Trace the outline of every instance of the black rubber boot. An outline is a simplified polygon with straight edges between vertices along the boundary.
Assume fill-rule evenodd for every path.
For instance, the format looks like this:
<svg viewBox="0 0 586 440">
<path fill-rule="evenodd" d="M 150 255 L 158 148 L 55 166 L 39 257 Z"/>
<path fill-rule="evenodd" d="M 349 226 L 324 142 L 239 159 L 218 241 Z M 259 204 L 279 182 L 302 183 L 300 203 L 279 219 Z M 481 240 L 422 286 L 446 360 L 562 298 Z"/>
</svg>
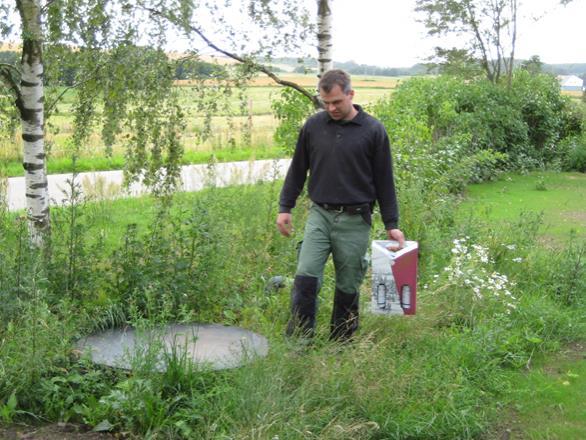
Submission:
<svg viewBox="0 0 586 440">
<path fill-rule="evenodd" d="M 334 299 L 333 309 L 330 328 L 331 331 L 330 336 L 330 340 L 349 341 L 354 333 L 358 329 L 359 323 L 359 293 L 346 293 L 336 288 Z"/>
<path fill-rule="evenodd" d="M 288 323 L 286 331 L 286 336 L 298 335 L 308 337 L 314 336 L 318 285 L 318 278 L 309 276 L 296 275 L 291 294 L 291 317 Z"/>
</svg>

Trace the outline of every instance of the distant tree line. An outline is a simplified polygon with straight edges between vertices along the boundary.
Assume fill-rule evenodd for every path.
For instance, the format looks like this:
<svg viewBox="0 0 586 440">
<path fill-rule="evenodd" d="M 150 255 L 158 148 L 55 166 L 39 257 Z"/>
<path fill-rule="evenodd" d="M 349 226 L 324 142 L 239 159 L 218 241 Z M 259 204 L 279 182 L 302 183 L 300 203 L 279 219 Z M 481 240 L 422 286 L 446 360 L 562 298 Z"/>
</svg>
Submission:
<svg viewBox="0 0 586 440">
<path fill-rule="evenodd" d="M 391 76 L 411 76 L 428 74 L 430 72 L 425 64 L 416 64 L 410 67 L 384 67 L 366 64 L 361 64 L 351 60 L 343 62 L 334 62 L 335 68 L 343 69 L 353 75 Z M 312 58 L 304 58 L 282 57 L 273 59 L 274 64 L 289 65 L 295 73 L 317 73 L 317 61 Z"/>
<path fill-rule="evenodd" d="M 478 71 L 478 66 L 473 59 L 468 58 L 464 55 L 452 51 L 443 63 L 436 63 L 416 64 L 410 67 L 383 67 L 366 64 L 360 64 L 353 61 L 339 62 L 335 63 L 336 68 L 341 68 L 353 75 L 392 76 L 414 76 L 430 74 L 450 73 L 454 70 L 466 70 L 471 74 Z M 180 80 L 218 78 L 226 77 L 226 66 L 187 57 L 175 61 L 175 79 Z M 557 75 L 576 75 L 586 80 L 586 63 L 547 64 L 539 61 L 539 57 L 535 56 L 528 60 L 515 60 L 515 66 L 530 70 L 537 69 L 541 72 Z M 288 57 L 274 59 L 272 64 L 291 65 L 295 73 L 316 73 L 317 61 L 311 58 L 300 59 Z M 59 81 L 60 85 L 72 86 L 76 75 L 76 64 L 67 59 L 75 54 L 68 49 L 64 54 Z M 0 63 L 9 64 L 15 64 L 18 60 L 18 53 L 13 51 L 0 51 Z M 283 72 L 282 68 L 272 65 L 271 70 L 275 72 Z M 136 47 L 136 51 L 154 51 L 154 49 Z"/>
<path fill-rule="evenodd" d="M 586 63 L 579 63 L 575 64 L 543 64 L 542 68 L 544 72 L 549 73 L 560 75 L 574 75 L 583 77 L 586 76 Z"/>
<path fill-rule="evenodd" d="M 18 59 L 18 53 L 13 51 L 0 51 L 0 63 L 11 64 L 11 65 L 15 64 Z"/>
<path fill-rule="evenodd" d="M 218 64 L 203 61 L 195 59 L 184 59 L 177 62 L 175 69 L 175 79 L 180 80 L 215 78 L 225 77 L 227 73 L 225 67 Z"/>
<path fill-rule="evenodd" d="M 175 67 L 175 79 L 180 80 L 218 78 L 227 77 L 226 67 L 218 64 L 204 61 L 193 58 L 187 57 L 173 61 L 170 60 L 170 65 Z M 79 68 L 79 64 L 74 62 L 75 52 L 68 49 L 64 49 L 62 55 L 61 63 L 57 80 L 58 85 L 69 86 L 74 85 L 75 79 Z M 14 51 L 0 51 L 0 63 L 14 65 L 18 62 L 19 54 Z M 147 48 L 135 47 L 136 52 L 145 52 L 141 55 L 153 55 L 156 50 Z"/>
<path fill-rule="evenodd" d="M 366 64 L 360 64 L 353 61 L 335 62 L 335 67 L 347 70 L 350 74 L 361 75 L 384 76 L 414 76 L 430 74 L 449 73 L 453 70 L 467 69 L 471 72 L 477 72 L 480 67 L 477 60 L 464 51 L 446 50 L 444 63 L 424 63 L 416 64 L 410 67 L 384 67 Z M 527 60 L 518 59 L 514 61 L 515 68 L 534 68 L 538 66 L 540 72 L 558 75 L 576 75 L 582 77 L 586 75 L 586 63 L 547 64 L 540 61 L 539 57 L 535 56 Z M 272 60 L 276 64 L 290 66 L 295 73 L 313 73 L 317 71 L 317 61 L 312 58 L 303 58 L 283 57 Z"/>
<path fill-rule="evenodd" d="M 364 64 L 359 64 L 353 61 L 336 63 L 336 67 L 343 69 L 352 74 L 362 75 L 385 76 L 411 76 L 427 74 L 428 70 L 424 64 L 416 64 L 410 67 L 400 67 L 396 68 L 386 67 L 380 67 Z"/>
</svg>

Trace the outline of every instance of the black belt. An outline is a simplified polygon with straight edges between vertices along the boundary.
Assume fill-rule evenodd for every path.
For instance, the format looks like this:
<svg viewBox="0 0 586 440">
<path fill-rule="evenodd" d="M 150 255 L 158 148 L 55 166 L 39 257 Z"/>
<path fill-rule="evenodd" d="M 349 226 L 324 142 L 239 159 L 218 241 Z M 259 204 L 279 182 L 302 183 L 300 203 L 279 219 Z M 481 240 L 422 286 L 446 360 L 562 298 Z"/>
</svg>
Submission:
<svg viewBox="0 0 586 440">
<path fill-rule="evenodd" d="M 316 203 L 317 205 L 326 210 L 340 213 L 344 212 L 353 215 L 359 214 L 363 214 L 371 211 L 370 203 L 368 203 L 357 205 L 340 205 L 324 203 Z"/>
</svg>

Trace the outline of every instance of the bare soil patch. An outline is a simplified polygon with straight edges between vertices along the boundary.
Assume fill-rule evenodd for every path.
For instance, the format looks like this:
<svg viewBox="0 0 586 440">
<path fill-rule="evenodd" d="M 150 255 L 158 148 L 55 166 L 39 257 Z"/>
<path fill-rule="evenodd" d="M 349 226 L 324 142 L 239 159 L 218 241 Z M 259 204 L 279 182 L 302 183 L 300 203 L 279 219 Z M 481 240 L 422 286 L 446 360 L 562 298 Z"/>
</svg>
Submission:
<svg viewBox="0 0 586 440">
<path fill-rule="evenodd" d="M 559 354 L 556 360 L 555 364 L 549 365 L 545 365 L 543 368 L 544 371 L 549 374 L 556 377 L 565 373 L 565 370 L 562 370 L 558 364 L 561 362 L 577 362 L 581 361 L 586 360 L 586 342 L 582 341 L 583 342 L 577 342 L 570 344 L 563 349 Z"/>
<path fill-rule="evenodd" d="M 91 431 L 85 426 L 67 423 L 57 423 L 43 426 L 22 426 L 0 427 L 0 439 L 3 440 L 110 440 L 123 438 L 123 437 L 105 433 L 100 433 Z"/>
<path fill-rule="evenodd" d="M 584 222 L 586 225 L 586 211 L 570 211 L 566 212 L 562 212 L 561 215 L 562 218 L 566 218 L 569 220 L 579 222 Z"/>
<path fill-rule="evenodd" d="M 567 178 L 571 180 L 581 180 L 586 179 L 586 174 L 582 175 L 567 175 Z"/>
</svg>

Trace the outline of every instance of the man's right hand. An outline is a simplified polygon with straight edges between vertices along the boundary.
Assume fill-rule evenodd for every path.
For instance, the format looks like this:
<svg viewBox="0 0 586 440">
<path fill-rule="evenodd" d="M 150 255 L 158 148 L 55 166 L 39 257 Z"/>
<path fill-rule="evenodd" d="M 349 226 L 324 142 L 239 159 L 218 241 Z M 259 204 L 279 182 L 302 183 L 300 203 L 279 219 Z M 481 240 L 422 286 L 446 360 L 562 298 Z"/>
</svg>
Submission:
<svg viewBox="0 0 586 440">
<path fill-rule="evenodd" d="M 390 251 L 395 252 L 405 247 L 405 239 L 404 235 L 402 231 L 398 229 L 389 229 L 391 230 L 387 230 L 387 235 L 389 240 L 396 240 L 398 243 L 398 245 L 391 245 L 386 248 L 390 250 Z"/>
<path fill-rule="evenodd" d="M 292 215 L 289 213 L 279 213 L 277 219 L 276 223 L 280 233 L 288 238 L 293 230 L 292 219 Z"/>
</svg>

